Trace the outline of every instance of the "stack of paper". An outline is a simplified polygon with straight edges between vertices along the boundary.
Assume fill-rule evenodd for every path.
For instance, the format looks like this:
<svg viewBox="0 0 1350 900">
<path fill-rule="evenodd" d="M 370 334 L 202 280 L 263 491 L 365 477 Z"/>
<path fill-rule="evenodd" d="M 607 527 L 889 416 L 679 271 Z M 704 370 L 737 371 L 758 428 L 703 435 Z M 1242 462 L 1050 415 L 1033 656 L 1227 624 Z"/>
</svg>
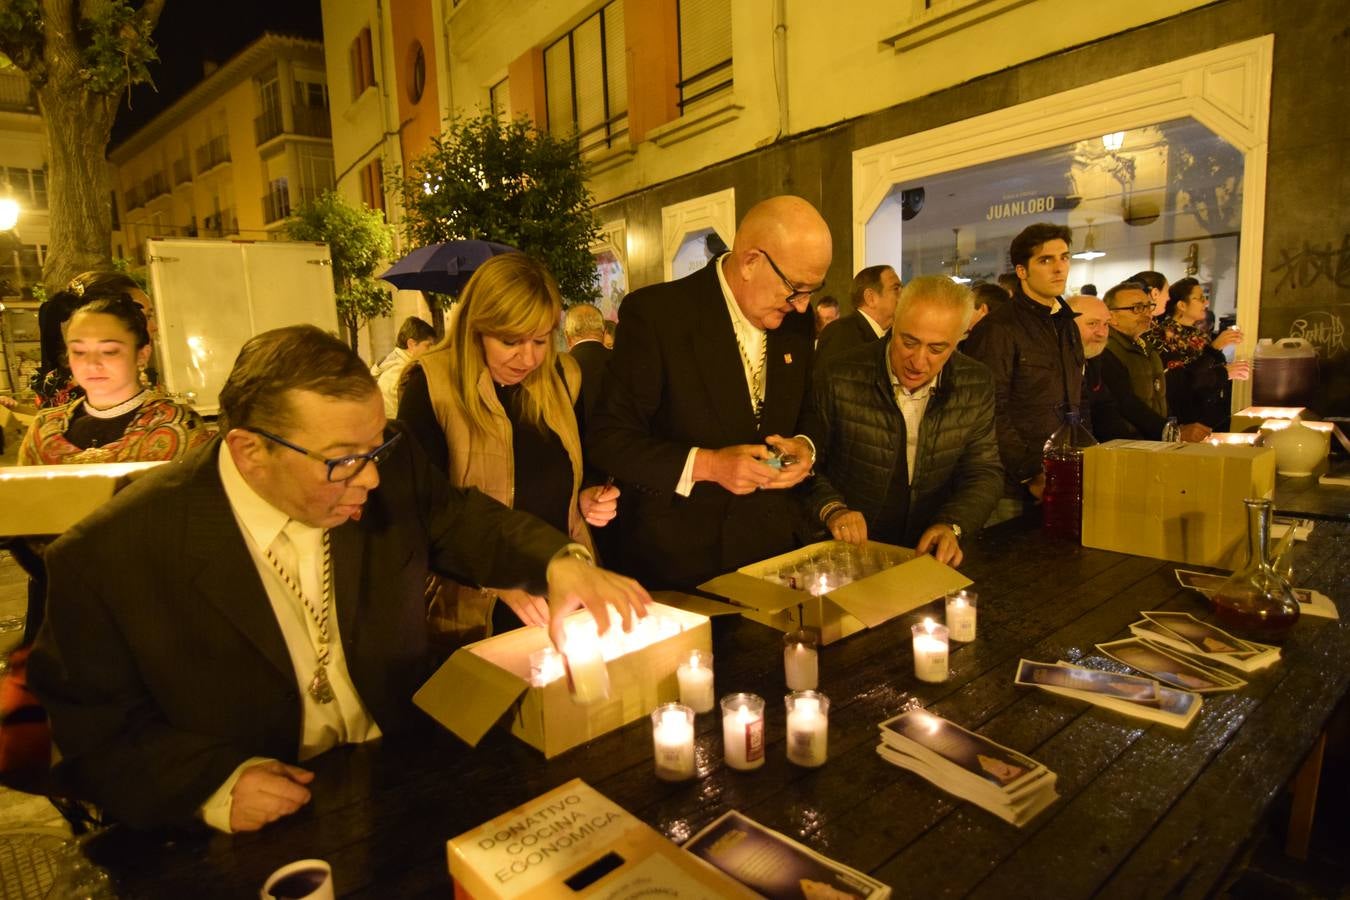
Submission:
<svg viewBox="0 0 1350 900">
<path fill-rule="evenodd" d="M 1014 682 L 1020 685 L 1038 687 L 1048 692 L 1081 700 L 1128 715 L 1180 728 L 1188 727 L 1203 704 L 1198 694 L 1168 687 L 1149 678 L 1085 668 L 1061 661 L 1053 664 L 1022 659 Z"/>
<path fill-rule="evenodd" d="M 1337 608 L 1327 596 L 1319 592 L 1301 588 L 1293 588 L 1294 596 L 1299 605 L 1301 615 L 1338 619 L 1339 615 Z M 1211 597 L 1228 579 L 1228 575 L 1206 573 L 1183 569 L 1176 569 L 1175 573 L 1179 583 L 1183 586 L 1196 591 L 1207 598 Z"/>
<path fill-rule="evenodd" d="M 1142 612 L 1144 619 L 1130 626 L 1132 633 L 1141 638 L 1180 652 L 1190 657 L 1199 657 L 1202 661 L 1219 663 L 1246 672 L 1254 672 L 1272 665 L 1280 659 L 1280 650 L 1275 646 L 1242 640 L 1215 626 L 1201 621 L 1186 613 L 1158 611 Z"/>
<path fill-rule="evenodd" d="M 885 760 L 919 775 L 943 790 L 977 805 L 1011 823 L 1020 827 L 1057 799 L 1055 774 L 1030 758 L 923 710 L 916 708 L 880 724 L 881 740 L 876 752 Z"/>
<path fill-rule="evenodd" d="M 850 900 L 885 900 L 891 896 L 890 886 L 820 854 L 778 832 L 769 829 L 734 810 L 727 812 L 686 842 L 685 849 L 759 894 L 772 900 L 797 900 L 804 898 L 846 898 Z"/>
</svg>

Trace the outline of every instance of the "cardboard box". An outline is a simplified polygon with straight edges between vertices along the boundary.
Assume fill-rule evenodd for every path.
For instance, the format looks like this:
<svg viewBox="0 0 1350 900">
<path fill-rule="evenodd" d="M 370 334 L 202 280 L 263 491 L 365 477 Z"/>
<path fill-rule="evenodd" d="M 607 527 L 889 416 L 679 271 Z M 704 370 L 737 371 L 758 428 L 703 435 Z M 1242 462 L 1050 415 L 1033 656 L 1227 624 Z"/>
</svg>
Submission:
<svg viewBox="0 0 1350 900">
<path fill-rule="evenodd" d="M 105 503 L 115 493 L 140 474 L 164 463 L 160 462 L 82 464 L 11 467 L 0 467 L 0 536 L 60 534 Z"/>
<path fill-rule="evenodd" d="M 759 896 L 700 859 L 683 850 L 582 781 L 577 778 L 448 842 L 447 855 L 456 897 L 477 900 L 547 900 L 564 897 L 624 900 L 653 897 L 746 900 Z"/>
<path fill-rule="evenodd" d="M 3 435 L 0 445 L 5 448 L 6 455 L 12 458 L 16 458 L 18 448 L 26 434 L 35 416 L 31 413 L 0 406 L 0 431 Z"/>
<path fill-rule="evenodd" d="M 511 732 L 550 758 L 650 714 L 657 705 L 678 699 L 677 665 L 694 649 L 711 651 L 711 629 L 707 616 L 655 602 L 646 617 L 658 628 L 661 623 L 681 629 L 609 661 L 610 699 L 590 706 L 574 703 L 566 676 L 538 687 L 530 684 L 529 654 L 551 644 L 548 634 L 543 628 L 521 628 L 471 644 L 455 652 L 413 696 L 414 703 L 473 747 L 509 709 Z M 583 610 L 570 617 L 583 622 L 591 615 Z"/>
<path fill-rule="evenodd" d="M 1185 443 L 1116 440 L 1085 449 L 1082 542 L 1085 546 L 1232 570 L 1246 563 L 1247 529 L 1246 497 L 1271 497 L 1275 481 L 1275 453 L 1269 448 L 1229 444 Z"/>
<path fill-rule="evenodd" d="M 905 560 L 897 565 L 818 596 L 784 586 L 763 577 L 787 564 L 806 558 L 836 543 L 828 540 L 746 566 L 700 585 L 700 589 L 726 598 L 744 608 L 742 615 L 785 632 L 807 627 L 819 629 L 822 643 L 828 644 L 894 618 L 972 583 L 970 579 L 927 554 L 916 556 L 913 550 L 869 541 L 869 545 L 885 549 L 892 558 Z"/>
<path fill-rule="evenodd" d="M 1255 431 L 1259 429 L 1264 422 L 1271 419 L 1280 419 L 1289 420 L 1296 417 L 1300 417 L 1306 413 L 1306 408 L 1300 407 L 1275 407 L 1251 406 L 1234 413 L 1230 420 L 1229 431 L 1238 433 Z"/>
</svg>

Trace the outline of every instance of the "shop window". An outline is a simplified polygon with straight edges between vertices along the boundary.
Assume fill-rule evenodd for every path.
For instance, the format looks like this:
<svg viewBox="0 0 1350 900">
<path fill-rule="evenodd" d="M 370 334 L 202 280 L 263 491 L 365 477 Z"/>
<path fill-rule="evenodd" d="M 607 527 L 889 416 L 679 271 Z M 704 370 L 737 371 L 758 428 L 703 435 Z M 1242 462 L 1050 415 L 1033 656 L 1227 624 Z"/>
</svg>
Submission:
<svg viewBox="0 0 1350 900">
<path fill-rule="evenodd" d="M 964 280 L 992 280 L 1011 269 L 1007 254 L 1009 243 L 1025 226 L 1042 221 L 1071 226 L 1074 234 L 1068 292 L 1075 293 L 1088 282 L 1102 291 L 1142 270 L 1158 270 L 1171 282 L 1190 276 L 1207 288 L 1213 312 L 1222 322 L 1236 316 L 1238 248 L 1242 217 L 1244 165 L 1242 152 L 1192 118 L 1114 133 L 894 185 L 866 225 L 867 259 L 895 265 L 903 281 L 923 274 L 945 274 Z"/>
</svg>

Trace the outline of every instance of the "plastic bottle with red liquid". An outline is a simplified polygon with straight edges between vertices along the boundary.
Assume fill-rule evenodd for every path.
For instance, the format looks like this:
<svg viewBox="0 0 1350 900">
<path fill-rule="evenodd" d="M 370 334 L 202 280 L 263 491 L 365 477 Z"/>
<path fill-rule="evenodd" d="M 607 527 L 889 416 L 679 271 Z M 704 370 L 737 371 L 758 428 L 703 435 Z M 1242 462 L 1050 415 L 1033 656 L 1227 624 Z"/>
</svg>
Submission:
<svg viewBox="0 0 1350 900">
<path fill-rule="evenodd" d="M 1054 431 L 1044 445 L 1043 458 L 1045 484 L 1042 496 L 1043 530 L 1047 536 L 1080 542 L 1081 538 L 1083 475 L 1083 449 L 1097 443 L 1090 433 L 1081 425 L 1078 412 L 1066 412 L 1064 424 Z"/>
</svg>

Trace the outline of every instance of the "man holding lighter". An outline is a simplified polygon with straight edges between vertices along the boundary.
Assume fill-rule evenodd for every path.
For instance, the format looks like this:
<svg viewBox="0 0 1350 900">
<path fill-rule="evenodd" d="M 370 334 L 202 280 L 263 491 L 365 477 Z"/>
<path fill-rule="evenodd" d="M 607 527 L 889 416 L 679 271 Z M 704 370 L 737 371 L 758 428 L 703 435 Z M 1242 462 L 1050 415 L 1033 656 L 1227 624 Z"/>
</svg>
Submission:
<svg viewBox="0 0 1350 900">
<path fill-rule="evenodd" d="M 798 425 L 810 381 L 812 338 L 811 295 L 822 289 L 833 251 L 828 227 L 814 207 L 800 197 L 778 196 L 755 205 L 740 222 L 731 251 L 685 279 L 636 290 L 621 306 L 619 336 L 598 408 L 588 428 L 587 461 L 616 476 L 623 488 L 617 520 L 621 553 L 616 566 L 651 587 L 691 587 L 743 564 L 792 549 L 801 530 L 799 507 L 788 491 L 808 475 L 815 452 Z"/>
</svg>

